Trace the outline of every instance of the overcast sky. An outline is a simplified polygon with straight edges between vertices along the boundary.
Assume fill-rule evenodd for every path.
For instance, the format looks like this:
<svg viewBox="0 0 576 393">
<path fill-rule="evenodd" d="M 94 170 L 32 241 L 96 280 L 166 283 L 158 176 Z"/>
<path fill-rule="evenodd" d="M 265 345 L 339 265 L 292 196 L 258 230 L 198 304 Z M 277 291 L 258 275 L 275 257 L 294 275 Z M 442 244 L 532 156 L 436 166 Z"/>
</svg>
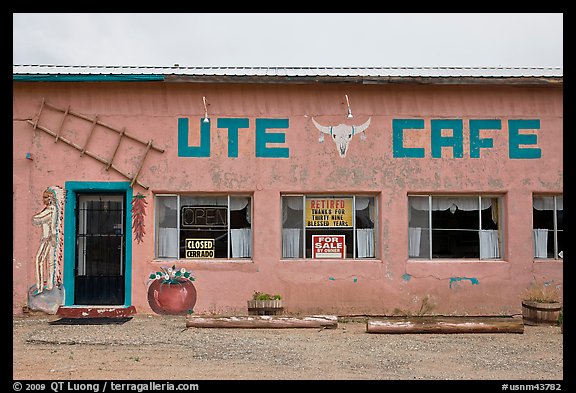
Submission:
<svg viewBox="0 0 576 393">
<path fill-rule="evenodd" d="M 338 14 L 275 13 L 206 14 L 202 13 L 160 14 L 105 13 L 91 14 L 60 13 L 50 14 L 16 13 L 13 17 L 13 64 L 104 65 L 171 66 L 176 63 L 185 66 L 302 66 L 328 67 L 351 66 L 363 67 L 386 66 L 464 66 L 521 67 L 526 66 L 563 67 L 563 13 L 524 14 L 465 13 L 433 14 L 344 13 Z"/>
</svg>

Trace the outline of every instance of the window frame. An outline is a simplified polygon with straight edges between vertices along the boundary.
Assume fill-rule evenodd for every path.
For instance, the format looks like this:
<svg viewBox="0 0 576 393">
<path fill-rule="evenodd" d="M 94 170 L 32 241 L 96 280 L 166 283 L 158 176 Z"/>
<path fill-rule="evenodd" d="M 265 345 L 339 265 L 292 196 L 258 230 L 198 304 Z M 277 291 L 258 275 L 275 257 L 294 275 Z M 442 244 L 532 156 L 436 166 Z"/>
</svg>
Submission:
<svg viewBox="0 0 576 393">
<path fill-rule="evenodd" d="M 408 259 L 415 261 L 431 261 L 429 262 L 444 260 L 455 261 L 472 260 L 482 262 L 486 262 L 501 261 L 505 259 L 504 256 L 505 246 L 504 241 L 505 237 L 504 234 L 505 224 L 503 221 L 504 216 L 502 208 L 504 204 L 503 201 L 504 195 L 496 194 L 455 194 L 409 193 L 407 196 L 407 208 L 409 214 L 411 208 L 410 203 L 410 199 L 414 197 L 427 198 L 428 202 L 427 214 L 428 218 L 427 222 L 428 226 L 426 229 L 428 233 L 428 255 L 421 257 L 410 256 L 409 247 L 409 242 L 407 241 L 406 248 L 408 252 Z M 478 198 L 478 229 L 465 229 L 468 231 L 474 231 L 479 234 L 482 230 L 482 199 L 496 199 L 497 203 L 498 252 L 499 256 L 495 258 L 482 258 L 480 249 L 478 258 L 472 257 L 434 257 L 433 250 L 433 233 L 434 229 L 432 219 L 432 204 L 433 198 Z M 410 227 L 410 218 L 408 218 L 408 230 Z M 455 230 L 465 230 L 463 229 L 452 229 Z M 479 238 L 479 248 L 481 242 Z"/>
<path fill-rule="evenodd" d="M 558 227 L 558 208 L 557 197 L 564 197 L 563 193 L 553 194 L 545 194 L 533 193 L 532 198 L 532 230 L 540 228 L 535 228 L 534 221 L 534 202 L 535 198 L 553 198 L 553 208 L 552 212 L 553 216 L 553 241 L 554 239 L 553 257 L 536 257 L 536 249 L 534 236 L 532 237 L 533 245 L 533 253 L 532 255 L 533 259 L 540 261 L 548 260 L 561 261 L 563 262 L 563 258 L 559 256 L 559 252 L 564 250 L 559 250 L 558 237 L 558 231 L 563 232 L 563 229 L 559 230 Z"/>
<path fill-rule="evenodd" d="M 231 257 L 232 245 L 230 241 L 231 237 L 230 206 L 230 199 L 234 197 L 242 197 L 249 198 L 249 202 L 251 217 L 253 217 L 253 194 L 249 193 L 186 193 L 158 193 L 154 194 L 154 257 L 155 260 L 176 261 L 199 261 L 203 262 L 224 261 L 242 261 L 251 262 L 253 258 L 254 231 L 252 222 L 250 222 L 251 237 L 250 242 L 250 257 Z M 227 197 L 227 225 L 226 230 L 228 238 L 227 253 L 227 257 L 203 258 L 181 258 L 180 254 L 181 232 L 181 196 L 196 197 L 211 197 L 209 198 L 223 197 Z M 159 256 L 159 227 L 158 219 L 159 211 L 157 208 L 158 197 L 176 197 L 176 202 L 177 206 L 176 213 L 176 223 L 177 235 L 178 253 L 178 257 L 169 257 Z"/>
<path fill-rule="evenodd" d="M 327 258 L 327 260 L 351 261 L 360 260 L 378 260 L 378 249 L 379 239 L 378 235 L 379 199 L 377 194 L 367 193 L 316 193 L 280 193 L 280 246 L 283 247 L 283 242 L 282 233 L 284 228 L 283 223 L 283 214 L 284 198 L 291 197 L 298 197 L 302 198 L 302 216 L 300 229 L 302 229 L 302 243 L 299 251 L 302 251 L 302 257 L 284 257 L 281 250 L 280 260 L 285 261 L 305 260 L 308 261 L 322 261 L 324 260 L 306 256 L 307 237 L 306 230 L 312 228 L 306 227 L 306 198 L 352 198 L 352 227 L 339 228 L 342 229 L 350 229 L 353 234 L 352 246 L 353 250 L 351 259 L 347 257 L 338 259 L 332 258 Z M 374 218 L 373 222 L 374 228 L 374 256 L 370 257 L 358 257 L 357 242 L 357 225 L 356 220 L 357 216 L 356 209 L 356 197 L 372 198 L 374 206 Z M 339 227 L 320 227 L 317 229 L 331 229 Z"/>
</svg>

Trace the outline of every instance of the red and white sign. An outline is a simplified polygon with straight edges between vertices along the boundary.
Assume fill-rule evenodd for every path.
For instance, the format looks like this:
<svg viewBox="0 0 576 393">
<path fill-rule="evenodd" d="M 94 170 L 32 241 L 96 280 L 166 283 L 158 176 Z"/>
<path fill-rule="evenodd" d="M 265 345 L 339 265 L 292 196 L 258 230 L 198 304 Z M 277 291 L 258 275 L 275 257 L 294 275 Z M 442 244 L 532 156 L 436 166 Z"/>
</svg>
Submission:
<svg viewBox="0 0 576 393">
<path fill-rule="evenodd" d="M 345 248 L 345 235 L 312 235 L 312 258 L 338 258 L 342 259 L 345 258 L 346 253 Z"/>
</svg>

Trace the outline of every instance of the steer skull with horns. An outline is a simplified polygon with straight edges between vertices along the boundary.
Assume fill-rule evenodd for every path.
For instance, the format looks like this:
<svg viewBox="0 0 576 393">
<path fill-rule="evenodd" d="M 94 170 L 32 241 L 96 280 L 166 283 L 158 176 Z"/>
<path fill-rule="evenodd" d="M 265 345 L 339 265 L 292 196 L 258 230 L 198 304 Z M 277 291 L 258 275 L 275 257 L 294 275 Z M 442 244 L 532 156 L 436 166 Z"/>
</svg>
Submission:
<svg viewBox="0 0 576 393">
<path fill-rule="evenodd" d="M 336 144 L 340 157 L 345 157 L 350 142 L 353 136 L 364 132 L 370 124 L 371 119 L 370 118 L 363 124 L 358 126 L 341 124 L 334 126 L 323 126 L 317 122 L 312 117 L 312 121 L 317 129 L 323 133 L 318 141 L 323 142 L 324 134 L 330 135 Z M 365 140 L 365 136 L 363 133 L 361 138 Z"/>
</svg>

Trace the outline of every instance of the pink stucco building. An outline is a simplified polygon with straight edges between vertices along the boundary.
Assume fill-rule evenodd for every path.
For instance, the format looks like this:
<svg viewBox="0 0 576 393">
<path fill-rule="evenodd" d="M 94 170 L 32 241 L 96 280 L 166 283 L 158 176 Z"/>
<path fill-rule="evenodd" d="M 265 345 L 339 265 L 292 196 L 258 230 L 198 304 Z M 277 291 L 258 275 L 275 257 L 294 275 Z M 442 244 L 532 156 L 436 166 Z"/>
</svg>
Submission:
<svg viewBox="0 0 576 393">
<path fill-rule="evenodd" d="M 13 314 L 21 313 L 27 307 L 53 313 L 170 313 L 169 307 L 158 306 L 149 287 L 164 275 L 163 267 L 176 267 L 180 281 L 193 276 L 196 299 L 191 309 L 198 314 L 245 314 L 247 302 L 255 291 L 282 295 L 285 312 L 299 314 L 390 315 L 427 313 L 446 315 L 509 315 L 521 313 L 521 294 L 534 281 L 563 288 L 563 81 L 562 68 L 407 69 L 383 68 L 198 68 L 13 66 Z"/>
</svg>

